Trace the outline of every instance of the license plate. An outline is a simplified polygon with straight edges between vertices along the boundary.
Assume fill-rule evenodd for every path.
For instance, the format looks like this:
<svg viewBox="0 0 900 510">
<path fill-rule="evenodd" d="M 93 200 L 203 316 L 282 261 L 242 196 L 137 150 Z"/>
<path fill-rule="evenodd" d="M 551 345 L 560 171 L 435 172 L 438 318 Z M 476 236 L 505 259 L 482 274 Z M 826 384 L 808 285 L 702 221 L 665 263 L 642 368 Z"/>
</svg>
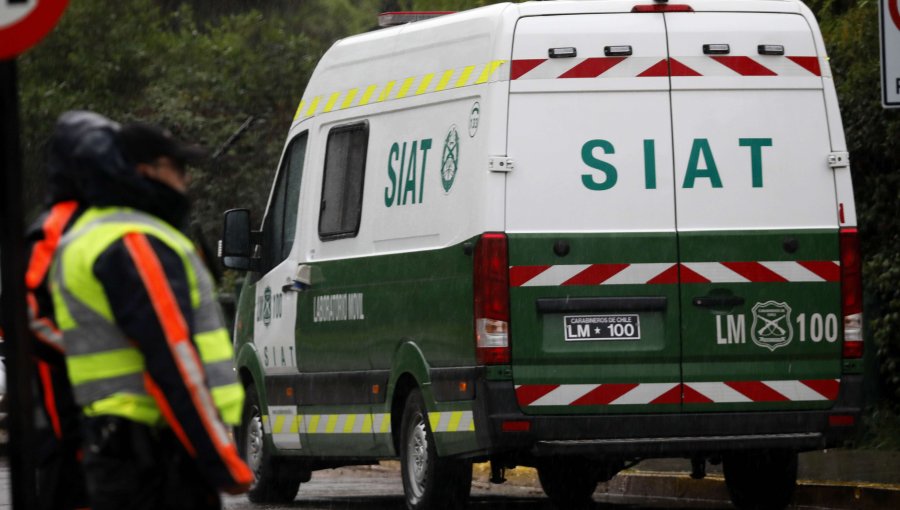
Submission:
<svg viewBox="0 0 900 510">
<path fill-rule="evenodd" d="M 640 340 L 640 326 L 639 315 L 635 314 L 618 315 L 567 316 L 564 317 L 564 332 L 566 341 L 627 340 Z"/>
</svg>

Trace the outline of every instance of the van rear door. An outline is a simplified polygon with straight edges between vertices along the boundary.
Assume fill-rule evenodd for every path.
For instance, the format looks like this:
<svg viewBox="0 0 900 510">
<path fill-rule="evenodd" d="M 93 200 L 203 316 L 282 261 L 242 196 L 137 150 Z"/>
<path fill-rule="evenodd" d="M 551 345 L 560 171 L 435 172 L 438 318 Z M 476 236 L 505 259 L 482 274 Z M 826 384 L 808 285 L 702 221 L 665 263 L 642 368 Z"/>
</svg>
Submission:
<svg viewBox="0 0 900 510">
<path fill-rule="evenodd" d="M 801 15 L 753 13 L 666 13 L 671 62 L 672 112 L 677 223 L 679 243 L 682 321 L 681 325 L 685 411 L 800 409 L 827 408 L 836 399 L 841 358 L 839 235 L 834 176 L 827 163 L 831 148 L 821 72 L 828 67 L 817 53 L 812 30 Z"/>
<path fill-rule="evenodd" d="M 677 411 L 680 407 L 680 360 L 679 309 L 670 105 L 665 28 L 662 14 L 589 14 L 521 18 L 516 28 L 511 66 L 508 152 L 516 167 L 507 177 L 506 223 L 509 242 L 512 369 L 520 408 L 528 414 L 632 413 Z"/>
</svg>

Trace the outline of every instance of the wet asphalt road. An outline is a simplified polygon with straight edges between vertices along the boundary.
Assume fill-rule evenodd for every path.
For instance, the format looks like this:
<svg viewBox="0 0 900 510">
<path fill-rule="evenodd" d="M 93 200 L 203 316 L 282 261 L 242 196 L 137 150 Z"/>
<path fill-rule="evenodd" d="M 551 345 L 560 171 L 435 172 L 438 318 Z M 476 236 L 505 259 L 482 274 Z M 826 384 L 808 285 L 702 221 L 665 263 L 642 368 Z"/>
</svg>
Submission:
<svg viewBox="0 0 900 510">
<path fill-rule="evenodd" d="M 398 471 L 380 466 L 372 466 L 320 471 L 314 472 L 311 481 L 302 485 L 294 502 L 287 505 L 256 505 L 248 502 L 245 496 L 225 498 L 225 510 L 261 510 L 292 509 L 317 510 L 403 510 L 402 485 Z M 476 479 L 473 483 L 471 497 L 468 508 L 474 510 L 554 510 L 552 506 L 539 488 L 516 486 L 506 484 L 494 485 L 486 481 Z M 618 510 L 667 509 L 727 509 L 733 507 L 719 503 L 680 502 L 673 500 L 641 501 L 625 501 L 620 498 L 601 501 L 599 496 L 595 494 L 595 509 Z"/>
</svg>

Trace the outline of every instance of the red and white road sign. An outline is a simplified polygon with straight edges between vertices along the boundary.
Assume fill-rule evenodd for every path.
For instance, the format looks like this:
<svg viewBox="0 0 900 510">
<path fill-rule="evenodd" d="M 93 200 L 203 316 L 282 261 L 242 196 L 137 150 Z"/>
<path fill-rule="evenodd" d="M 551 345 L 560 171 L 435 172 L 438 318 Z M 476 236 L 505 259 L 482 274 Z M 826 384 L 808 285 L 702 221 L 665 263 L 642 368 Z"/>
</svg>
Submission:
<svg viewBox="0 0 900 510">
<path fill-rule="evenodd" d="M 51 31 L 58 21 L 67 5 L 69 0 L 0 0 L 0 61 L 14 58 L 36 44 Z"/>
<path fill-rule="evenodd" d="M 882 97 L 883 105 L 887 108 L 900 108 L 900 0 L 880 0 L 881 61 L 882 73 Z"/>
</svg>

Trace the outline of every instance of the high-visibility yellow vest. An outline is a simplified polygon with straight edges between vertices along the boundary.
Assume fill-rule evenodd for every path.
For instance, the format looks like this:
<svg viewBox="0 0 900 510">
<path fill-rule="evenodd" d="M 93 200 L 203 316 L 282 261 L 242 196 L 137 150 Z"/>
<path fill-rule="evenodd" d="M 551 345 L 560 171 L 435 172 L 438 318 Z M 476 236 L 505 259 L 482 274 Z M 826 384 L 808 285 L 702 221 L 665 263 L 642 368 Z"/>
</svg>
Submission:
<svg viewBox="0 0 900 510">
<path fill-rule="evenodd" d="M 109 246 L 129 233 L 141 233 L 159 239 L 180 256 L 188 279 L 193 317 L 193 343 L 197 348 L 214 404 L 226 424 L 236 425 L 240 422 L 244 393 L 233 369 L 233 348 L 216 299 L 212 279 L 190 240 L 165 222 L 136 210 L 119 207 L 89 208 L 62 239 L 51 273 L 51 290 L 55 307 L 57 325 L 62 333 L 69 375 L 77 403 L 82 406 L 86 416 L 115 415 L 153 426 L 161 426 L 164 422 L 161 411 L 145 387 L 143 356 L 116 326 L 108 298 L 93 271 L 96 260 Z"/>
</svg>

